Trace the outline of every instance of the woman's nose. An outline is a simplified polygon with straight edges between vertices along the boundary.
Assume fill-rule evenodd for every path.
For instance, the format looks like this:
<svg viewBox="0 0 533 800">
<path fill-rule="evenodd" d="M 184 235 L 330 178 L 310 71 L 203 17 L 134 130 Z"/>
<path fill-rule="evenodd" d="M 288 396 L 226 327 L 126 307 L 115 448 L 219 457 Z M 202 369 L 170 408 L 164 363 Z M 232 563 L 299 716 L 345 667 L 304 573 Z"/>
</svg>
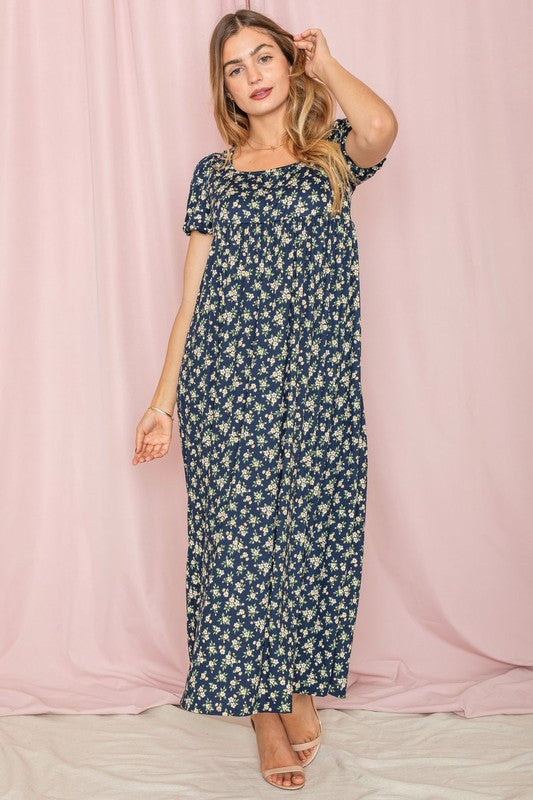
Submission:
<svg viewBox="0 0 533 800">
<path fill-rule="evenodd" d="M 256 69 L 252 70 L 250 70 L 249 77 L 249 81 L 251 91 L 255 85 L 261 77 L 261 73 Z"/>
</svg>

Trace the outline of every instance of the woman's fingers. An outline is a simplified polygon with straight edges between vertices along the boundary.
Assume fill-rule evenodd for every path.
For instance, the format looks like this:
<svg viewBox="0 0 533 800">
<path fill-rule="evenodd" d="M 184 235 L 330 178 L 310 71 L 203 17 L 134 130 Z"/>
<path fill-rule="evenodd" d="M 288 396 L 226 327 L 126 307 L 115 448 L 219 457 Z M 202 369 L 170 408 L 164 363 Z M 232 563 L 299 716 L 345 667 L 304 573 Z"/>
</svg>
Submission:
<svg viewBox="0 0 533 800">
<path fill-rule="evenodd" d="M 151 444 L 145 443 L 138 453 L 137 451 L 133 459 L 133 464 L 146 461 L 150 461 L 156 458 L 163 457 L 168 452 L 169 446 L 169 442 L 162 442 L 158 444 Z"/>
<path fill-rule="evenodd" d="M 151 454 L 148 449 L 144 448 L 143 449 L 143 450 L 135 456 L 135 463 L 139 462 L 143 462 L 149 460 L 151 460 Z"/>
<path fill-rule="evenodd" d="M 153 450 L 155 446 L 156 445 L 150 444 L 146 444 L 143 455 L 144 453 L 145 458 L 150 458 L 152 455 Z"/>
</svg>

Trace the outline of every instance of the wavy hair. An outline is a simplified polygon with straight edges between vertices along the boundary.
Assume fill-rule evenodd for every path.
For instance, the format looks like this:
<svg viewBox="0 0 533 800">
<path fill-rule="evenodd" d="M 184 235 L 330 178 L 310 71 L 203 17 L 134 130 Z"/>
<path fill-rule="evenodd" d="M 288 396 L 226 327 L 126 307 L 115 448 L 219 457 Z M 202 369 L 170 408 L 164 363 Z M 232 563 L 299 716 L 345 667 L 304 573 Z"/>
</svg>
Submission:
<svg viewBox="0 0 533 800">
<path fill-rule="evenodd" d="M 350 170 L 337 143 L 326 138 L 332 129 L 335 101 L 329 89 L 321 82 L 305 74 L 306 53 L 294 44 L 292 35 L 268 17 L 254 10 L 240 9 L 221 18 L 212 32 L 209 48 L 210 81 L 214 108 L 215 120 L 220 133 L 227 146 L 223 168 L 230 162 L 230 147 L 242 145 L 247 141 L 250 129 L 248 115 L 237 106 L 225 92 L 223 65 L 223 49 L 225 41 L 244 27 L 254 27 L 271 36 L 287 59 L 290 70 L 290 83 L 284 120 L 284 126 L 288 140 L 292 141 L 292 150 L 297 159 L 307 165 L 322 168 L 327 174 L 333 194 L 331 214 L 337 214 L 341 208 L 343 196 L 350 183 Z"/>
</svg>

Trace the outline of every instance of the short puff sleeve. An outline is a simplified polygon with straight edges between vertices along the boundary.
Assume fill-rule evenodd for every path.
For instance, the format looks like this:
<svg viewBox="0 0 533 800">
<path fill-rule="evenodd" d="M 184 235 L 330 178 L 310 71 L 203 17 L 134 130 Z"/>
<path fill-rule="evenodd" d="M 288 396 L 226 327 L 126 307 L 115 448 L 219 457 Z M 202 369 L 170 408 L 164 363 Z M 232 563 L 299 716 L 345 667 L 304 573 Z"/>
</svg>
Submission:
<svg viewBox="0 0 533 800">
<path fill-rule="evenodd" d="M 198 162 L 194 170 L 190 185 L 186 209 L 185 219 L 182 228 L 189 237 L 193 229 L 203 233 L 213 233 L 211 178 L 211 156 L 207 155 Z"/>
<path fill-rule="evenodd" d="M 336 119 L 333 124 L 331 132 L 327 138 L 334 141 L 338 142 L 344 157 L 347 163 L 350 168 L 353 186 L 355 186 L 373 176 L 382 166 L 386 160 L 386 156 L 376 164 L 369 167 L 363 167 L 358 165 L 351 159 L 346 150 L 346 139 L 352 127 L 348 119 L 346 117 Z"/>
</svg>

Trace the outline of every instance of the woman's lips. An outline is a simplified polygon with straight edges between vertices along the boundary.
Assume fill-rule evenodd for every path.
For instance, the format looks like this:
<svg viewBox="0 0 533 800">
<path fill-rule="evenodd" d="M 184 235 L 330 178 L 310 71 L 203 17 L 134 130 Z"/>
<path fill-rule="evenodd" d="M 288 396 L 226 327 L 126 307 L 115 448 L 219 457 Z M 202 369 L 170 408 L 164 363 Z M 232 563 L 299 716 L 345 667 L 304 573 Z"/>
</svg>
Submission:
<svg viewBox="0 0 533 800">
<path fill-rule="evenodd" d="M 252 94 L 251 99 L 255 100 L 259 100 L 264 99 L 271 93 L 272 89 L 272 87 L 269 89 L 265 91 L 267 92 L 260 94 L 253 95 Z"/>
</svg>

